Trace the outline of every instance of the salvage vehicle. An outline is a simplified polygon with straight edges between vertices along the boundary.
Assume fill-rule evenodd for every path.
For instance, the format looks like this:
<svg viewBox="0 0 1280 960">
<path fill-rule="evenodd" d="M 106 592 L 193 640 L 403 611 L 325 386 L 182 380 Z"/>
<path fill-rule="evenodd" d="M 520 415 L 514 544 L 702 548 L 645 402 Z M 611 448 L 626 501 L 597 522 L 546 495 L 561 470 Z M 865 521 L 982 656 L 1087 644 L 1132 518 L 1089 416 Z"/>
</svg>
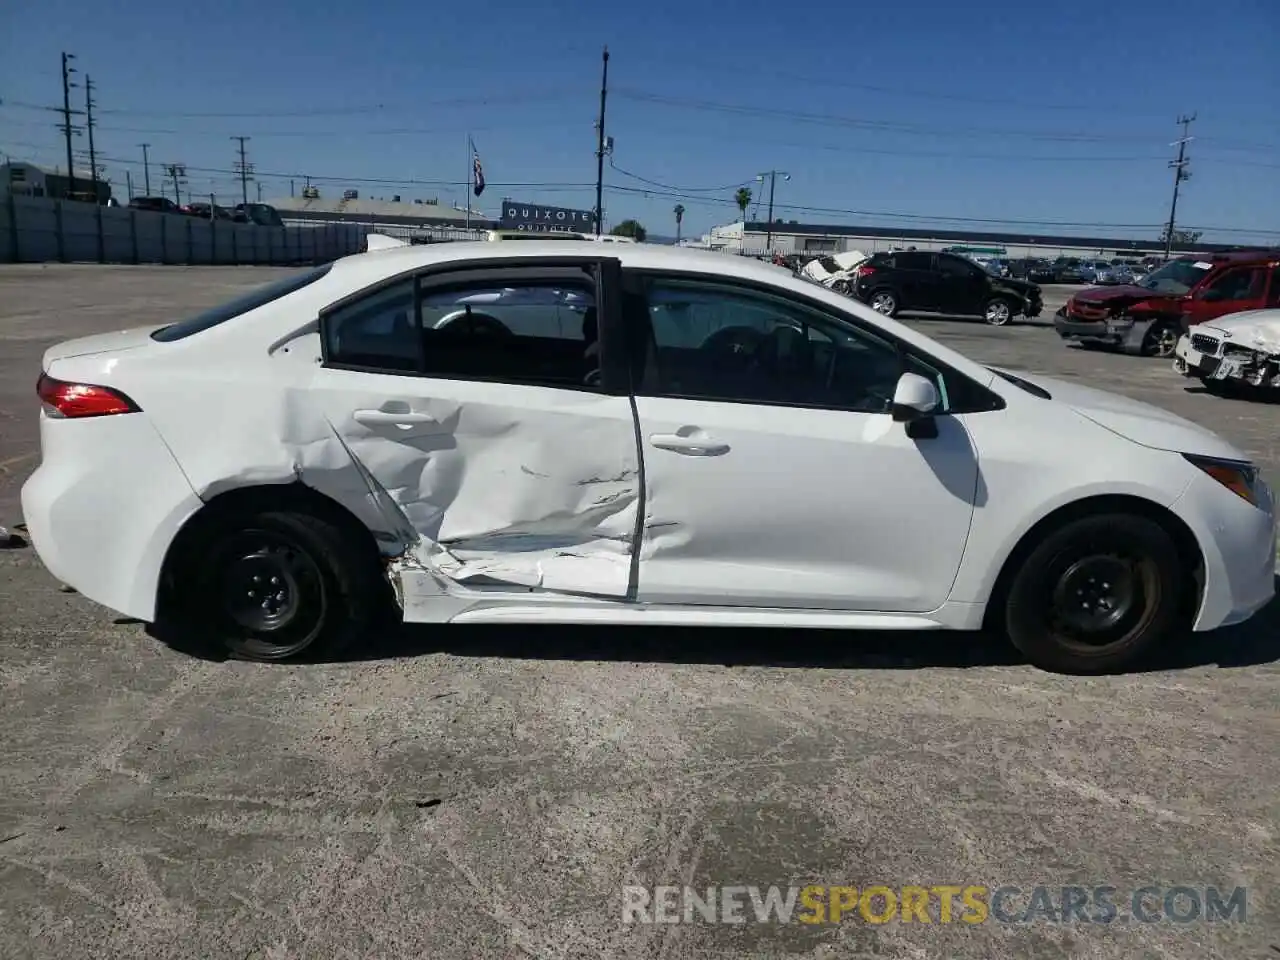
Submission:
<svg viewBox="0 0 1280 960">
<path fill-rule="evenodd" d="M 1272 598 L 1276 547 L 1273 496 L 1247 455 L 1206 429 L 1146 404 L 1069 383 L 986 367 L 851 299 L 749 258 L 646 244 L 610 246 L 549 240 L 539 244 L 469 242 L 380 248 L 293 274 L 186 320 L 67 341 L 45 351 L 39 378 L 41 463 L 20 494 L 31 543 L 53 576 L 99 604 L 225 654 L 263 661 L 323 657 L 368 640 L 387 615 L 419 624 L 502 623 L 1002 631 L 1035 665 L 1082 673 L 1117 670 L 1175 642 L 1185 632 L 1243 622 Z"/>
<path fill-rule="evenodd" d="M 1274 277 L 1280 264 L 1280 250 L 1257 250 L 1217 254 L 1204 258 L 1189 256 L 1173 259 L 1133 284 L 1085 289 L 1073 295 L 1054 317 L 1055 328 L 1064 341 L 1117 348 L 1131 354 L 1172 358 L 1180 333 L 1191 326 L 1232 313 L 1280 304 L 1280 286 Z"/>
<path fill-rule="evenodd" d="M 815 258 L 804 265 L 800 271 L 802 276 L 843 294 L 850 294 L 856 277 L 857 267 L 868 260 L 868 254 L 855 250 Z"/>
<path fill-rule="evenodd" d="M 1185 376 L 1198 379 L 1211 392 L 1229 392 L 1237 388 L 1272 390 L 1280 389 L 1280 309 L 1273 308 L 1241 312 L 1198 325 L 1179 339 L 1175 352 L 1174 369 Z"/>
<path fill-rule="evenodd" d="M 1031 282 L 993 276 L 967 257 L 947 252 L 902 251 L 877 253 L 855 271 L 854 296 L 884 316 L 893 317 L 900 311 L 933 312 L 958 316 L 979 316 L 991 325 L 1004 325 L 1019 317 L 1034 318 L 1042 311 L 1041 290 Z"/>
</svg>

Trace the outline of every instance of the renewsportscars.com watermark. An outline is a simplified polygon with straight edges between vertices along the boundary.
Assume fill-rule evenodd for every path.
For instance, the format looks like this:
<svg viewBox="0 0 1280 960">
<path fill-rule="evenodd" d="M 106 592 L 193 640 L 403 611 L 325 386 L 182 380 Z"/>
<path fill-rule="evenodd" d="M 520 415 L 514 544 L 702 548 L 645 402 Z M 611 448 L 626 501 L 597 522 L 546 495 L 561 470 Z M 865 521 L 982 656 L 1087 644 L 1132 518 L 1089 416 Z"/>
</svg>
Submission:
<svg viewBox="0 0 1280 960">
<path fill-rule="evenodd" d="M 684 886 L 624 886 L 621 917 L 624 923 L 776 923 L 833 924 L 851 920 L 869 923 L 976 924 L 995 922 L 1005 924 L 1048 923 L 1068 924 L 1245 922 L 1247 918 L 1247 889 L 1239 886 L 1226 891 L 1214 886 L 1144 886 L 1125 891 L 1113 886 L 1031 886 L 940 885 L 922 886 L 767 886 L 712 886 L 700 889 Z"/>
</svg>

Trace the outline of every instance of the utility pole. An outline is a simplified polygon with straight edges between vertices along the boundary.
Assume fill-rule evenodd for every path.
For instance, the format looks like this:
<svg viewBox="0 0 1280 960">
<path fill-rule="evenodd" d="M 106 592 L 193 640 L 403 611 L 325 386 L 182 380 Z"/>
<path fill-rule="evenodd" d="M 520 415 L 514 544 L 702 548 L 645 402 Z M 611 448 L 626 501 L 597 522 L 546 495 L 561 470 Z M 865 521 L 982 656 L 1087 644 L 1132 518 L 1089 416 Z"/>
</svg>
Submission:
<svg viewBox="0 0 1280 960">
<path fill-rule="evenodd" d="M 1176 219 L 1176 211 L 1181 183 L 1190 178 L 1190 174 L 1186 168 L 1189 164 L 1186 154 L 1186 146 L 1193 138 L 1188 135 L 1190 124 L 1196 120 L 1196 114 L 1179 116 L 1178 122 L 1182 127 L 1182 137 L 1174 143 L 1178 148 L 1177 159 L 1169 163 L 1170 168 L 1174 169 L 1174 178 L 1172 198 L 1169 220 L 1166 230 L 1165 259 L 1171 259 Z"/>
<path fill-rule="evenodd" d="M 143 152 L 144 168 L 144 183 L 145 195 L 149 197 L 151 194 L 149 176 L 149 157 L 148 152 L 150 143 L 142 143 L 140 146 Z"/>
<path fill-rule="evenodd" d="M 263 194 L 261 181 L 256 181 L 257 198 L 257 202 L 261 203 Z"/>
<path fill-rule="evenodd" d="M 166 175 L 172 179 L 175 192 L 175 203 L 181 206 L 180 183 L 186 177 L 185 164 L 169 164 L 166 168 Z"/>
<path fill-rule="evenodd" d="M 71 121 L 73 113 L 70 103 L 70 90 L 76 85 L 71 82 L 70 75 L 76 72 L 74 68 L 70 66 L 70 61 L 75 59 L 74 55 L 63 52 L 61 56 L 62 68 L 63 100 L 63 121 L 62 128 L 64 133 L 68 175 L 68 194 L 75 194 L 75 178 L 73 162 L 72 144 L 73 128 Z"/>
<path fill-rule="evenodd" d="M 248 205 L 247 184 L 252 177 L 253 169 L 252 165 L 247 162 L 245 144 L 251 138 L 246 136 L 234 136 L 230 138 L 239 142 L 239 160 L 236 165 L 236 171 L 239 175 L 242 188 L 242 203 L 246 206 Z"/>
<path fill-rule="evenodd" d="M 606 153 L 605 118 L 607 91 L 607 81 L 609 57 L 607 46 L 603 48 L 602 61 L 602 84 L 600 94 L 600 107 L 597 125 L 598 131 L 596 197 L 595 213 L 596 219 L 596 237 L 602 236 L 603 214 L 602 203 L 604 160 Z"/>
<path fill-rule="evenodd" d="M 130 201 L 133 197 L 133 185 L 130 171 L 126 170 L 125 172 L 126 176 L 127 195 Z"/>
<path fill-rule="evenodd" d="M 86 126 L 88 133 L 90 172 L 94 203 L 98 202 L 98 173 L 94 140 L 94 131 L 93 108 L 95 104 L 93 98 L 93 84 L 90 76 L 85 75 L 85 86 Z"/>
<path fill-rule="evenodd" d="M 766 254 L 771 248 L 774 200 L 776 181 L 780 175 L 784 181 L 790 180 L 790 174 L 784 171 L 771 170 L 756 176 L 756 180 L 763 183 L 766 177 L 769 181 L 769 193 L 766 240 Z M 745 238 L 745 221 L 744 223 L 744 240 Z"/>
</svg>

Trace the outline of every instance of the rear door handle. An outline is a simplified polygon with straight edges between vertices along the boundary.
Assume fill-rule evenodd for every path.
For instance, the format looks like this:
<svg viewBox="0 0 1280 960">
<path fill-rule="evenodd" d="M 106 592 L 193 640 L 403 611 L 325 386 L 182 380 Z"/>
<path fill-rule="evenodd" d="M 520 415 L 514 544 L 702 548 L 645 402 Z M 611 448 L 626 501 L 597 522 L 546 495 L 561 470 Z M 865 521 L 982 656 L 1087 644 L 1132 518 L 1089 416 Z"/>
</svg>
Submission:
<svg viewBox="0 0 1280 960">
<path fill-rule="evenodd" d="M 717 456 L 728 452 L 730 448 L 728 444 L 718 441 L 706 436 L 685 436 L 678 434 L 653 434 L 649 439 L 652 446 L 660 449 L 700 456 Z"/>
<path fill-rule="evenodd" d="M 399 412 L 370 409 L 362 409 L 354 412 L 353 417 L 359 423 L 369 426 L 377 426 L 390 425 L 405 426 L 435 423 L 435 418 L 425 413 L 407 411 Z"/>
</svg>

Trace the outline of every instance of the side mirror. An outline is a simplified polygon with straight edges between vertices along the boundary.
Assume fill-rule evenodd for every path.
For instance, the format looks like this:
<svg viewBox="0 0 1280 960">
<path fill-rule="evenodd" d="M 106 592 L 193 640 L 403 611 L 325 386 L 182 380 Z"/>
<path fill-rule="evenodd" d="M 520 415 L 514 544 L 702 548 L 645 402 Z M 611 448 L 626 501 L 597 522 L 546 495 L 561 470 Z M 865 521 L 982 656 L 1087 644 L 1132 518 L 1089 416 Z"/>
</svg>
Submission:
<svg viewBox="0 0 1280 960">
<path fill-rule="evenodd" d="M 894 422 L 909 423 L 931 417 L 939 404 L 939 395 L 935 384 L 925 377 L 911 373 L 903 373 L 896 384 L 891 407 Z"/>
</svg>

